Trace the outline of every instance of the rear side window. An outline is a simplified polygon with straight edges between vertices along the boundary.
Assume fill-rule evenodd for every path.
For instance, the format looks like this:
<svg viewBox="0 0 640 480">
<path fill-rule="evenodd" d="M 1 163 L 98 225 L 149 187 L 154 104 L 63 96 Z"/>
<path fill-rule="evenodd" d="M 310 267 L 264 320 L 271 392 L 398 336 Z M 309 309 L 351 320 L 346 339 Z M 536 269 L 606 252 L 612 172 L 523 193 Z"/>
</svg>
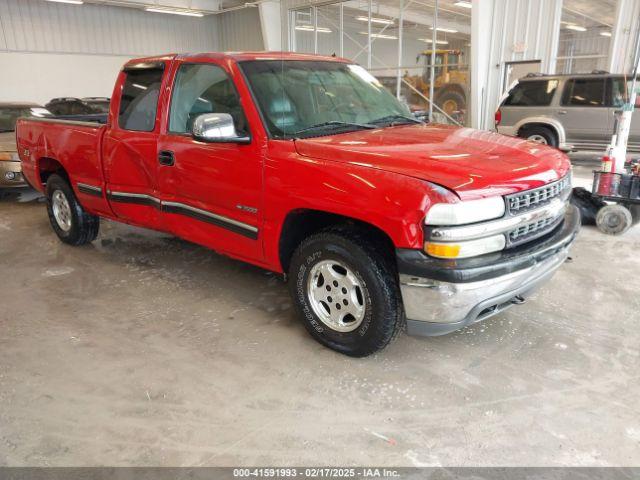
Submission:
<svg viewBox="0 0 640 480">
<path fill-rule="evenodd" d="M 562 106 L 569 106 L 597 107 L 606 105 L 605 98 L 605 78 L 593 79 L 584 78 L 570 79 L 565 86 L 562 98 Z"/>
<path fill-rule="evenodd" d="M 550 104 L 558 85 L 558 80 L 534 80 L 532 81 L 525 81 L 517 84 L 510 92 L 503 105 L 516 106 L 545 106 Z"/>
<path fill-rule="evenodd" d="M 123 129 L 135 131 L 153 131 L 155 126 L 156 114 L 160 89 L 163 75 L 163 69 L 153 69 L 131 70 L 127 72 L 120 104 L 118 125 Z"/>
<path fill-rule="evenodd" d="M 629 99 L 633 82 L 632 78 L 625 77 L 623 78 L 613 78 L 609 81 L 608 88 L 611 92 L 611 98 L 608 104 L 616 108 L 621 108 Z M 638 81 L 636 84 L 636 91 L 637 95 L 636 97 L 635 108 L 640 108 L 640 77 L 638 77 Z"/>
</svg>

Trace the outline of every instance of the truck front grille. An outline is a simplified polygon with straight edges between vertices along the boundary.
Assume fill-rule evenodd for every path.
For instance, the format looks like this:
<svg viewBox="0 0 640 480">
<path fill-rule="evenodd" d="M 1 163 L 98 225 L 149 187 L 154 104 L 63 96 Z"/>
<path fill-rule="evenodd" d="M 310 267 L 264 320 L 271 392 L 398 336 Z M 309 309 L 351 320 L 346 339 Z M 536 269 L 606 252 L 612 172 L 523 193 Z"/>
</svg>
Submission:
<svg viewBox="0 0 640 480">
<path fill-rule="evenodd" d="M 507 196 L 507 204 L 509 215 L 517 215 L 533 209 L 541 207 L 549 203 L 555 198 L 562 196 L 570 187 L 571 183 L 570 175 L 566 175 L 562 179 L 539 188 L 530 190 Z"/>
<path fill-rule="evenodd" d="M 509 246 L 515 246 L 527 242 L 545 234 L 553 229 L 563 219 L 563 215 L 554 217 L 544 218 L 525 225 L 522 225 L 508 233 L 508 242 Z"/>
</svg>

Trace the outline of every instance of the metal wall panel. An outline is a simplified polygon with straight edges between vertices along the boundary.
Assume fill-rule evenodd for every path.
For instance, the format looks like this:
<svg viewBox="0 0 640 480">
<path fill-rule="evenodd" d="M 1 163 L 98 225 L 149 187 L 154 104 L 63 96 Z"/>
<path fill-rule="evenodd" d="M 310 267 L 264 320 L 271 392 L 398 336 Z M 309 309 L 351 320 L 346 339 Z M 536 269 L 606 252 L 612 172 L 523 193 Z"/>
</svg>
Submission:
<svg viewBox="0 0 640 480">
<path fill-rule="evenodd" d="M 245 8 L 245 9 L 233 11 L 218 15 L 219 23 L 219 37 L 220 50 L 225 51 L 247 51 L 264 50 L 264 45 L 258 8 Z"/>
<path fill-rule="evenodd" d="M 474 0 L 474 8 L 482 2 L 484 10 L 472 20 L 476 24 L 472 37 L 472 73 L 471 92 L 472 126 L 479 128 L 492 128 L 494 113 L 498 106 L 502 91 L 507 88 L 505 77 L 506 62 L 517 61 L 540 60 L 542 72 L 555 72 L 560 26 L 562 0 Z"/>
<path fill-rule="evenodd" d="M 218 17 L 213 15 L 200 18 L 146 12 L 135 9 L 92 4 L 70 5 L 34 0 L 1 0 L 0 5 L 0 50 L 12 52 L 71 53 L 136 56 L 172 52 L 216 51 L 219 45 Z"/>
</svg>

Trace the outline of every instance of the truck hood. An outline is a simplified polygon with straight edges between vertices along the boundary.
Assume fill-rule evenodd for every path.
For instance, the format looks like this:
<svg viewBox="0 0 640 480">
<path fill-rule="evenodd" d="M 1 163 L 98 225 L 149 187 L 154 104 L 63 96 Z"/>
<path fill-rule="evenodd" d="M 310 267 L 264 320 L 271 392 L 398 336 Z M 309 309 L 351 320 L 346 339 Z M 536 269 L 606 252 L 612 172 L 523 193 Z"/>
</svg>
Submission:
<svg viewBox="0 0 640 480">
<path fill-rule="evenodd" d="M 509 194 L 541 186 L 565 176 L 571 168 L 568 158 L 561 151 L 517 138 L 504 136 L 486 131 L 440 125 L 408 125 L 296 140 L 295 144 L 298 154 L 319 160 L 336 161 L 383 170 L 421 179 L 441 185 L 453 191 L 462 199 L 470 199 Z"/>
<path fill-rule="evenodd" d="M 0 152 L 17 152 L 16 140 L 16 136 L 15 132 L 0 132 Z"/>
</svg>

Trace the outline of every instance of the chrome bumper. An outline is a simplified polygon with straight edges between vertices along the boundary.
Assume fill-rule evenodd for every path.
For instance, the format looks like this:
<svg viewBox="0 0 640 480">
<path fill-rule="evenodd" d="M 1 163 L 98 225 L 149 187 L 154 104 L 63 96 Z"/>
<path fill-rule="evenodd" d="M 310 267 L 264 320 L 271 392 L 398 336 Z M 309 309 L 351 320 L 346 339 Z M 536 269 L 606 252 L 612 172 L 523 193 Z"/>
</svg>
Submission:
<svg viewBox="0 0 640 480">
<path fill-rule="evenodd" d="M 517 303 L 522 303 L 525 298 L 550 279 L 567 258 L 569 249 L 575 238 L 580 225 L 573 207 L 572 206 L 563 226 L 559 230 L 554 241 L 545 241 L 543 249 L 539 252 L 528 250 L 525 255 L 535 259 L 529 266 L 500 275 L 475 281 L 461 282 L 452 282 L 423 277 L 413 274 L 400 272 L 400 283 L 405 312 L 407 319 L 407 332 L 412 335 L 429 336 L 443 335 L 494 315 Z M 521 261 L 520 257 L 508 262 Z"/>
</svg>

